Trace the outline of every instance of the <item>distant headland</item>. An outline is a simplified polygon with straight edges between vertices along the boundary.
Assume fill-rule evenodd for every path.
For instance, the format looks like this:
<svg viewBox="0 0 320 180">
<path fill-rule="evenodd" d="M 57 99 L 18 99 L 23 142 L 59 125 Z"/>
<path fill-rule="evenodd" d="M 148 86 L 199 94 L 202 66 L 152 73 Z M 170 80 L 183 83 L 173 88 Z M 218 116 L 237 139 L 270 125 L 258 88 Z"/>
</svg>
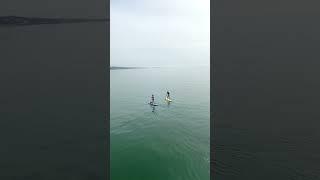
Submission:
<svg viewBox="0 0 320 180">
<path fill-rule="evenodd" d="M 110 70 L 114 70 L 129 69 L 139 69 L 154 68 L 159 68 L 157 67 L 124 67 L 114 66 L 110 66 Z"/>
<path fill-rule="evenodd" d="M 111 65 L 110 70 L 114 70 L 127 69 L 141 69 L 144 67 L 122 67 L 116 66 L 112 66 Z"/>
<path fill-rule="evenodd" d="M 105 18 L 105 19 L 79 18 L 45 18 L 31 17 L 11 16 L 0 16 L 0 27 L 3 26 L 22 26 L 31 25 L 50 24 L 56 24 L 71 23 L 75 23 L 94 22 L 107 22 L 110 20 Z"/>
</svg>

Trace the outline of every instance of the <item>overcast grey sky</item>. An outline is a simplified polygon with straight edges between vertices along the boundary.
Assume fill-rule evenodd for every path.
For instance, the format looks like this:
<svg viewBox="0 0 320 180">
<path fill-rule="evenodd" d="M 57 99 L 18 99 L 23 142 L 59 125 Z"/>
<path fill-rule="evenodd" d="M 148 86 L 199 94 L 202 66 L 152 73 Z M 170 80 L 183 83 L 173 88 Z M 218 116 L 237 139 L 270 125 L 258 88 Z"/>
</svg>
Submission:
<svg viewBox="0 0 320 180">
<path fill-rule="evenodd" d="M 210 56 L 210 0 L 111 0 L 110 12 L 111 20 L 110 24 L 111 38 L 110 42 L 111 48 L 111 66 L 160 66 L 183 65 L 210 64 L 209 54 Z"/>
</svg>

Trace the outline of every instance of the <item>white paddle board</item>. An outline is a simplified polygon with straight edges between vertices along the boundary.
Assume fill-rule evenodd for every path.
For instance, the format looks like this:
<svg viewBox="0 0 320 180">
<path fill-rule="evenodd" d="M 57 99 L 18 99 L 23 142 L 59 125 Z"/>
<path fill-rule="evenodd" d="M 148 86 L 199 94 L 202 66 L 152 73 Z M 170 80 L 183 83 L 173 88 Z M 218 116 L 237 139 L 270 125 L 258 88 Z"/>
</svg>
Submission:
<svg viewBox="0 0 320 180">
<path fill-rule="evenodd" d="M 166 97 L 165 100 L 169 102 L 172 102 L 172 100 Z"/>
</svg>

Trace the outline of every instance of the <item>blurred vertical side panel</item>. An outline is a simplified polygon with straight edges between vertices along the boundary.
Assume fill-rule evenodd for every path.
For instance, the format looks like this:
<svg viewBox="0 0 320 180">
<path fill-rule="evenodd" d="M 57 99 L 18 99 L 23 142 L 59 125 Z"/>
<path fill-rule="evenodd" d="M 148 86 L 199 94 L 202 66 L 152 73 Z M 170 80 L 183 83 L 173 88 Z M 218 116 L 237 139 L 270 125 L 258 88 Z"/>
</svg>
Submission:
<svg viewBox="0 0 320 180">
<path fill-rule="evenodd" d="M 0 7 L 0 80 L 1 84 L 0 107 L 0 179 L 61 180 L 84 180 L 88 179 L 103 180 L 108 179 L 109 129 L 108 109 L 109 97 L 109 0 L 32 0 L 28 1 L 2 0 Z"/>
</svg>

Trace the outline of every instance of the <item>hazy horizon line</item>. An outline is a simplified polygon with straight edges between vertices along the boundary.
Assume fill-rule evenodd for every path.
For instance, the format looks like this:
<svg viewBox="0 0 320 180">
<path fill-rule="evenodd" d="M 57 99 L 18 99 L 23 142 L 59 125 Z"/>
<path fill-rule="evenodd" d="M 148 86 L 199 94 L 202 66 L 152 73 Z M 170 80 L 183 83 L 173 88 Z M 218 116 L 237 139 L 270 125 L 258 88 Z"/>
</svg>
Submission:
<svg viewBox="0 0 320 180">
<path fill-rule="evenodd" d="M 191 66 L 210 66 L 210 64 L 194 64 L 186 65 L 182 64 L 184 65 L 148 65 L 144 66 L 136 65 L 132 66 L 134 65 L 110 65 L 110 67 L 151 67 L 149 68 L 154 67 L 179 67 L 186 66 L 190 67 Z"/>
</svg>

